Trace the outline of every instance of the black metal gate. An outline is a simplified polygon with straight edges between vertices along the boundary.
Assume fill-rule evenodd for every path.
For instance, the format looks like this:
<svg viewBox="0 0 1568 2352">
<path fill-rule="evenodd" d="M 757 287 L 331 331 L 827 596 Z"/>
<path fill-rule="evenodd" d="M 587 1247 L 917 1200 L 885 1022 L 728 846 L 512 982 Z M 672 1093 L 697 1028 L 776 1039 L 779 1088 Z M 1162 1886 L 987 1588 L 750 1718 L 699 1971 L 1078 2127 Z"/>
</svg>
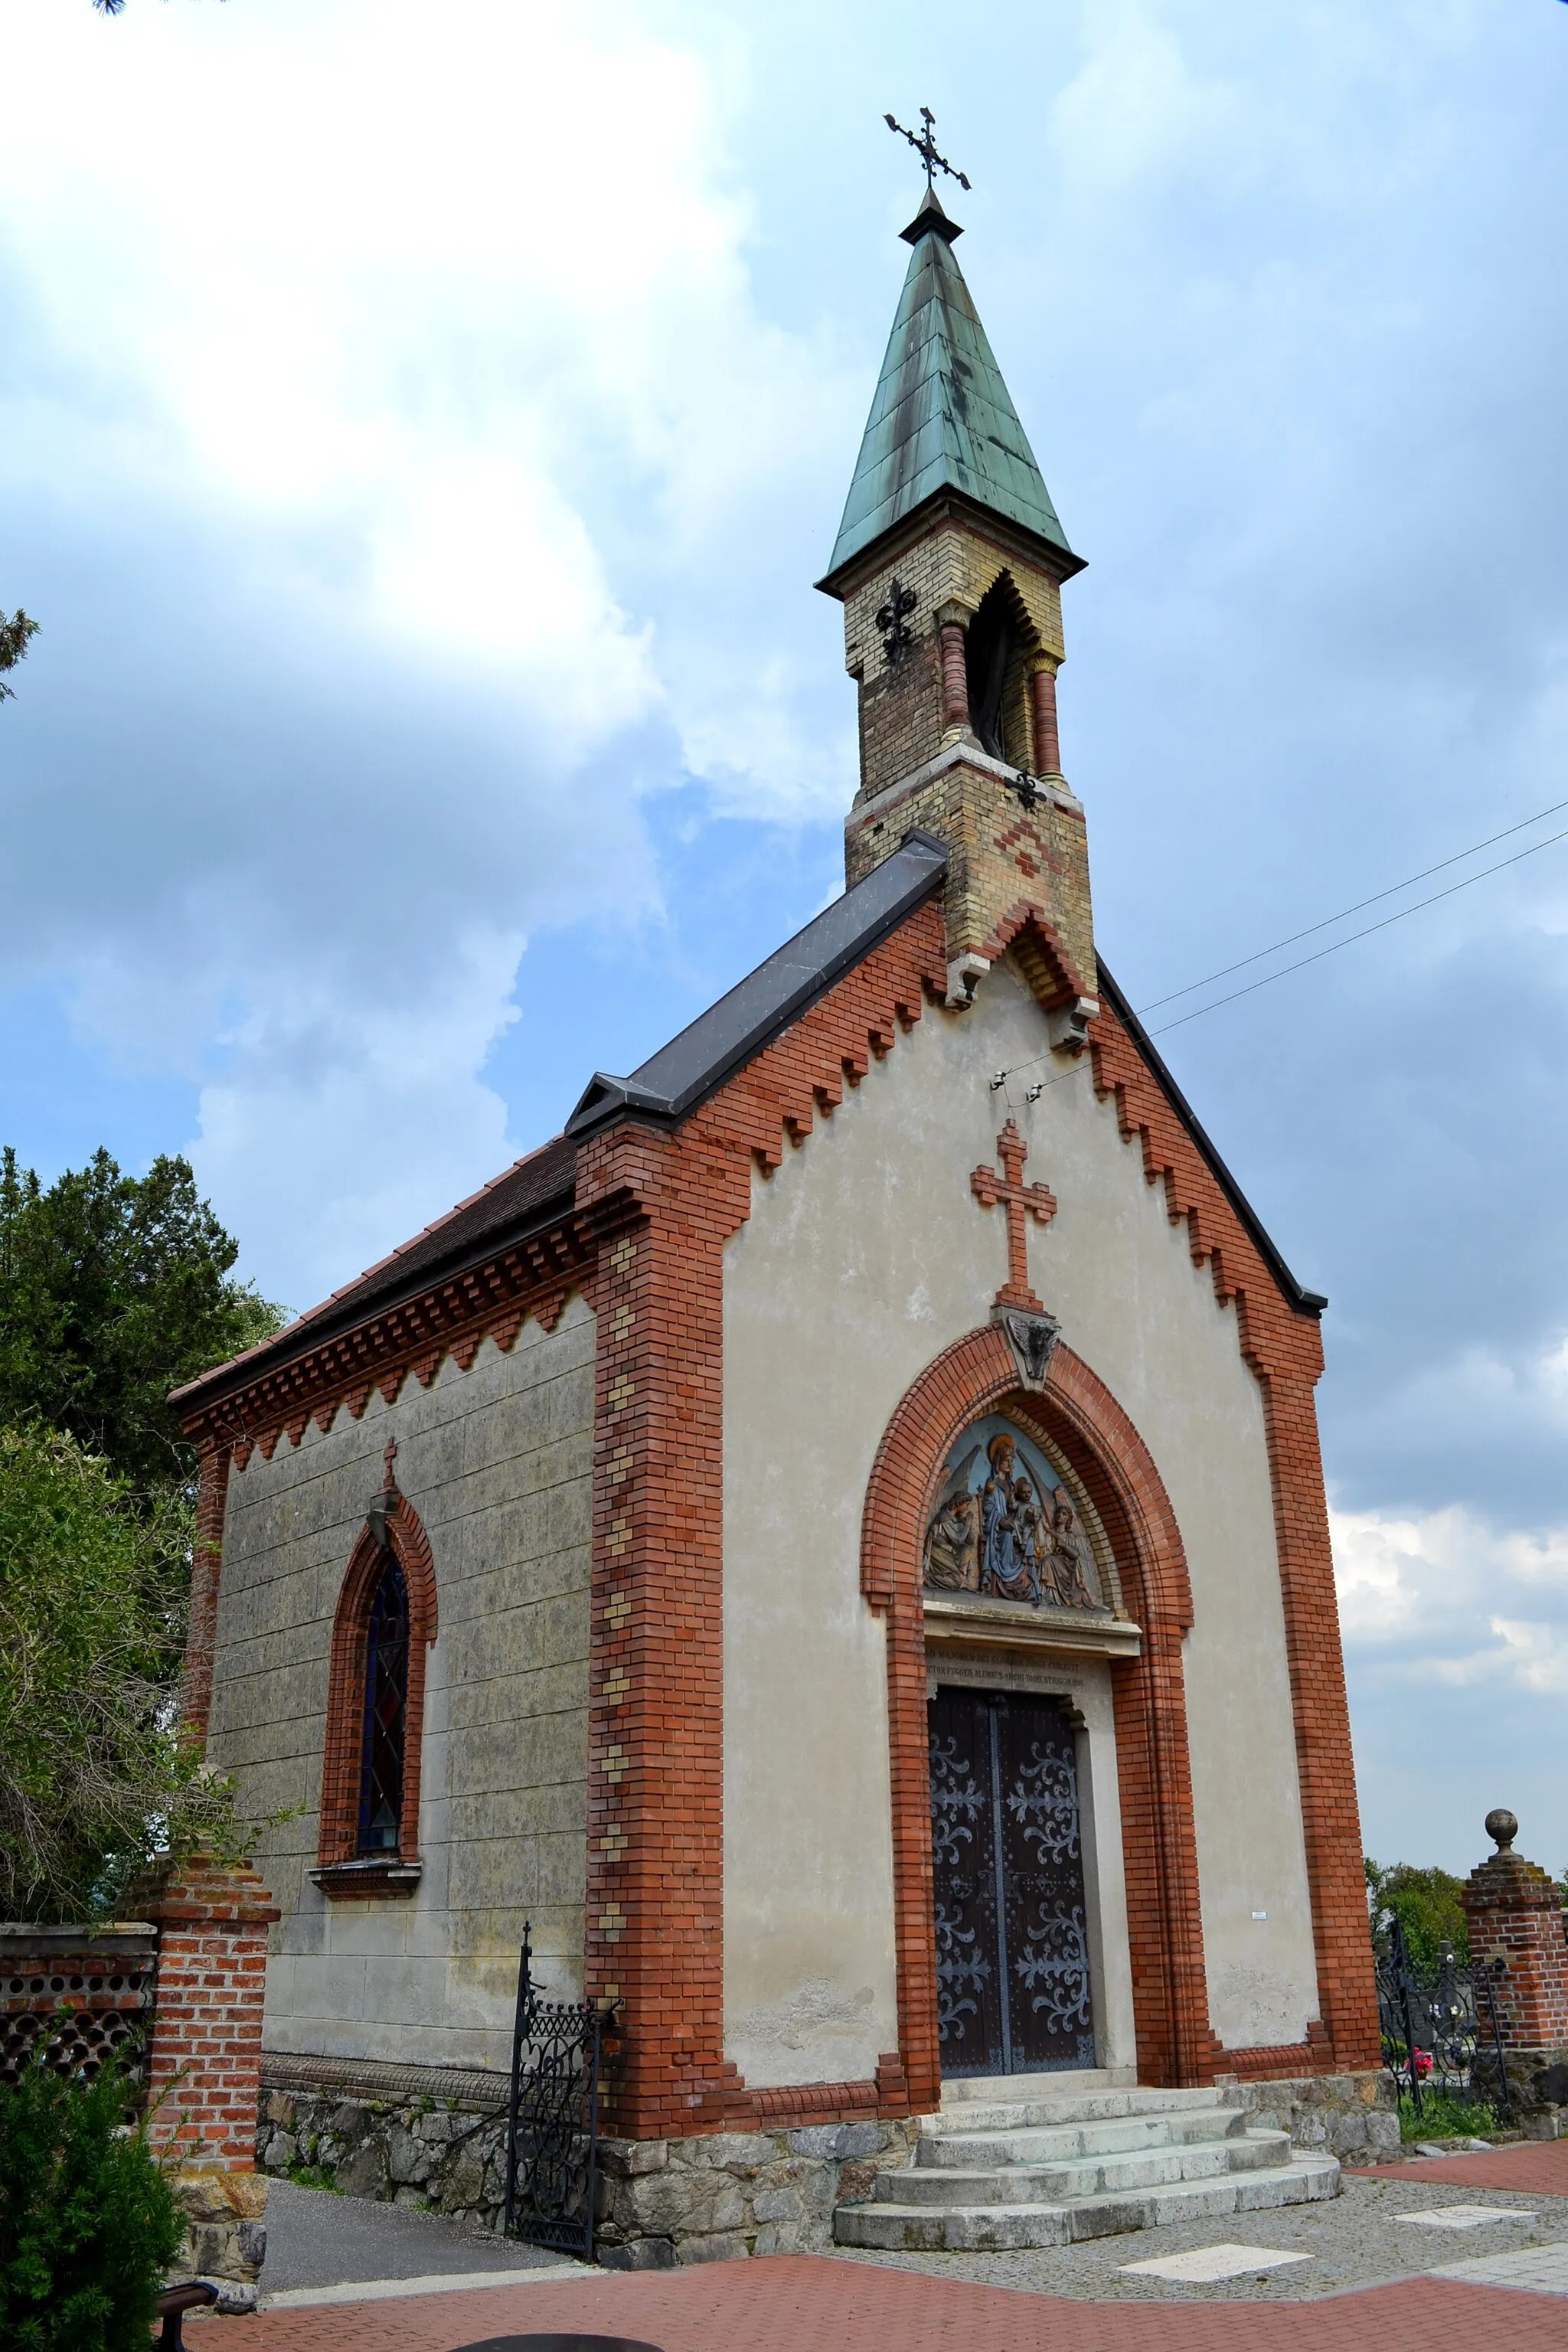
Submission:
<svg viewBox="0 0 1568 2352">
<path fill-rule="evenodd" d="M 929 1727 L 941 2072 L 950 2077 L 1093 2067 L 1095 2053 L 1074 1734 L 1060 1702 L 1022 1695 L 981 1694 L 948 1688 L 930 1702 Z"/>
<path fill-rule="evenodd" d="M 598 2093 L 603 2039 L 618 2005 L 547 2003 L 531 1980 L 530 1927 L 525 1926 L 521 1955 L 508 2120 L 504 2231 L 521 2241 L 592 2258 L 595 2224 Z"/>
<path fill-rule="evenodd" d="M 1400 2095 L 1408 2095 L 1416 2119 L 1422 2116 L 1424 2095 L 1440 2091 L 1468 2102 L 1485 2103 L 1505 2116 L 1514 2112 L 1497 2002 L 1507 1966 L 1500 1960 L 1491 1968 L 1457 1963 L 1451 1945 L 1442 1943 L 1436 1969 L 1417 1969 L 1407 1951 L 1402 1923 L 1396 1916 L 1391 1918 L 1375 1963 L 1383 2055 Z"/>
</svg>

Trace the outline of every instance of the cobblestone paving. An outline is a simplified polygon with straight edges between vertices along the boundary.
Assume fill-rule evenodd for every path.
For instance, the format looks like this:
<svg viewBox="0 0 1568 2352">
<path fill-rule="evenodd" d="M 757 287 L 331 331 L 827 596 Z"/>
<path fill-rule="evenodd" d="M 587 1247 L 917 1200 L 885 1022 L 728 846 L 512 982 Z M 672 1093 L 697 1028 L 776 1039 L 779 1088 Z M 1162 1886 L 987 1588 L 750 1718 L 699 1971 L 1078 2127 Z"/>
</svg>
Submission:
<svg viewBox="0 0 1568 2352">
<path fill-rule="evenodd" d="M 1298 2302 L 1426 2273 L 1457 2260 L 1568 2242 L 1568 2198 L 1492 2189 L 1468 2179 L 1464 2189 L 1442 2184 L 1428 2166 L 1404 2175 L 1346 2174 L 1342 2195 L 1331 2200 L 1120 2235 L 1065 2249 L 1001 2253 L 896 2253 L 839 2248 L 836 2259 L 1039 2294 L 1103 2302 Z M 1223 2242 L 1311 2255 L 1311 2262 L 1197 2285 L 1124 2273 L 1121 2265 Z M 1522 2207 L 1535 2208 L 1535 2220 L 1446 2232 L 1395 2225 L 1396 2214 L 1453 2206 Z"/>
</svg>

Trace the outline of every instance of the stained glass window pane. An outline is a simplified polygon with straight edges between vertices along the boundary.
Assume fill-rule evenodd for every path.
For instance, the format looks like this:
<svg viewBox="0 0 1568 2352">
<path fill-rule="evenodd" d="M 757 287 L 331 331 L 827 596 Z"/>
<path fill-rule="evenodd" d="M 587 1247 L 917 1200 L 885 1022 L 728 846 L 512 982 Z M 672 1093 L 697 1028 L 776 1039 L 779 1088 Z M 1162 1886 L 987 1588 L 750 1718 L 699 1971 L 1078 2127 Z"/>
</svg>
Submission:
<svg viewBox="0 0 1568 2352">
<path fill-rule="evenodd" d="M 407 1590 L 401 1566 L 389 1554 L 374 1596 L 368 1632 L 358 1851 L 368 1855 L 397 1851 L 402 1820 L 409 1644 Z"/>
</svg>

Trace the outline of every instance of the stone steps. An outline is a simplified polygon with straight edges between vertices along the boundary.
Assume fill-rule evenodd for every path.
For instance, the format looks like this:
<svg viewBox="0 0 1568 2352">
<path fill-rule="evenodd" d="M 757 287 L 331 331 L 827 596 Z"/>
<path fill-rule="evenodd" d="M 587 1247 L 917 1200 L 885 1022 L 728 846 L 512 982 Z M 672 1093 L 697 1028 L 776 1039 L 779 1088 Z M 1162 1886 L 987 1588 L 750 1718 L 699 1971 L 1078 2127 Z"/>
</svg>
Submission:
<svg viewBox="0 0 1568 2352">
<path fill-rule="evenodd" d="M 1114 2156 L 1090 2156 L 1048 2165 L 1006 2164 L 994 2170 L 919 2164 L 906 2170 L 880 2175 L 874 2189 L 875 2200 L 931 2207 L 1025 2202 L 1047 2203 L 1158 2188 L 1170 2183 L 1206 2180 L 1277 2168 L 1290 2163 L 1289 2136 L 1279 2131 L 1252 2135 L 1240 2141 L 1210 2141 L 1182 2147 Z"/>
<path fill-rule="evenodd" d="M 836 2209 L 835 2237 L 839 2244 L 890 2251 L 1002 2251 L 1059 2246 L 1108 2235 L 1323 2200 L 1339 2194 L 1340 2167 L 1333 2158 L 1307 2157 L 1265 2169 L 1230 2174 L 1215 2181 L 1175 2182 L 1142 2190 L 1037 2203 L 1013 2202 L 938 2207 L 880 2200 Z"/>
<path fill-rule="evenodd" d="M 911 2167 L 878 2174 L 867 2202 L 839 2205 L 834 2218 L 837 2243 L 889 2251 L 1004 2250 L 1054 2246 L 1185 2221 L 1205 2220 L 1333 2197 L 1340 2189 L 1340 2167 L 1332 2156 L 1293 2154 L 1288 2133 L 1249 2129 L 1237 2093 L 1224 2089 L 1177 2091 L 1110 2089 L 1053 2095 L 1047 2078 L 1034 2078 L 1005 2104 L 988 2083 L 986 2095 L 945 2096 L 942 2113 L 923 2119 Z"/>
<path fill-rule="evenodd" d="M 924 2119 L 916 2163 L 940 2165 L 1035 2165 L 1052 2161 L 1204 2145 L 1220 2145 L 1247 2137 L 1247 2118 L 1242 2109 L 1211 2106 L 1163 2115 L 1015 2129 L 955 2130 L 945 2117 Z"/>
</svg>

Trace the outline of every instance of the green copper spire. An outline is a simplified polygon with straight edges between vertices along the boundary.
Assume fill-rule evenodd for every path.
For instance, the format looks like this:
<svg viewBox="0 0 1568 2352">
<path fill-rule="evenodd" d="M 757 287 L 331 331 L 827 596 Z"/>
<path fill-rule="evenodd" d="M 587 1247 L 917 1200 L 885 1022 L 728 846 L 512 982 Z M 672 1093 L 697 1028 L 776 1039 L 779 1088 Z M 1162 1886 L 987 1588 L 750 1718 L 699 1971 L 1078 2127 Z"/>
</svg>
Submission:
<svg viewBox="0 0 1568 2352">
<path fill-rule="evenodd" d="M 929 190 L 915 219 L 903 233 L 913 251 L 826 578 L 940 490 L 953 490 L 1049 543 L 1074 572 L 1081 567 L 1068 542 L 952 251 L 952 239 L 961 233 Z"/>
</svg>

